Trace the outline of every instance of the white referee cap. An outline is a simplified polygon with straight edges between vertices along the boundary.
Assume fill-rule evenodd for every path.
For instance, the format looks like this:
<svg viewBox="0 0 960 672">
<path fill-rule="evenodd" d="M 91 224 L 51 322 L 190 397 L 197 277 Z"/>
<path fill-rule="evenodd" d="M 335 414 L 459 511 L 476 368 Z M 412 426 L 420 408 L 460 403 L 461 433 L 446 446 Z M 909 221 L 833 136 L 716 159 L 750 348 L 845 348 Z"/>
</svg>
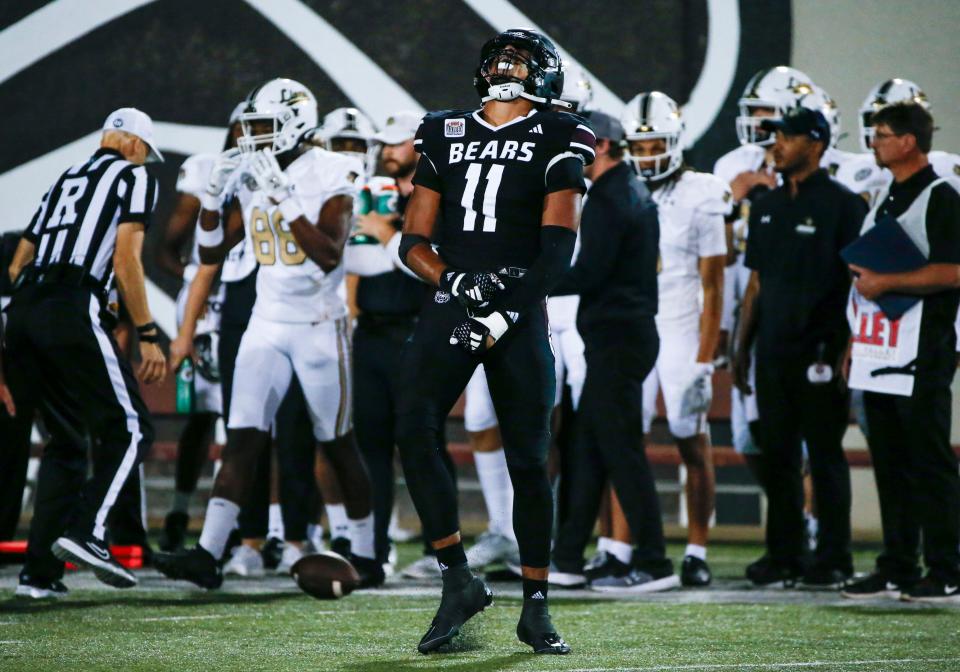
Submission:
<svg viewBox="0 0 960 672">
<path fill-rule="evenodd" d="M 400 111 L 387 118 L 383 130 L 374 136 L 376 140 L 384 144 L 390 145 L 402 143 L 415 137 L 423 115 L 419 113 L 411 111 Z"/>
<path fill-rule="evenodd" d="M 103 131 L 116 130 L 124 131 L 139 137 L 150 149 L 146 162 L 152 162 L 163 161 L 163 156 L 158 147 L 154 138 L 154 127 L 151 118 L 145 113 L 135 108 L 128 107 L 115 110 L 106 119 L 103 126 Z"/>
</svg>

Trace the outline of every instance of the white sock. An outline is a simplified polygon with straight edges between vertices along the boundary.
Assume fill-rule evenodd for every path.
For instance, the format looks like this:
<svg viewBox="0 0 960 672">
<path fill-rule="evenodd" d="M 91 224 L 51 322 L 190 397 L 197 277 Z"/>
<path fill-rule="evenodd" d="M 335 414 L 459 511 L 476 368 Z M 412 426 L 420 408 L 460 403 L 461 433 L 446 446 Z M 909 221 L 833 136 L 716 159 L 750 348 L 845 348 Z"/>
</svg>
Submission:
<svg viewBox="0 0 960 672">
<path fill-rule="evenodd" d="M 607 551 L 615 557 L 621 562 L 625 564 L 630 564 L 633 550 L 630 544 L 612 539 L 607 540 Z"/>
<path fill-rule="evenodd" d="M 325 508 L 331 533 L 331 538 L 345 537 L 349 539 L 349 533 L 350 527 L 344 504 L 327 504 Z"/>
<path fill-rule="evenodd" d="M 307 540 L 313 544 L 315 548 L 319 548 L 323 547 L 323 537 L 324 529 L 321 524 L 308 524 L 307 529 Z"/>
<path fill-rule="evenodd" d="M 189 503 L 193 493 L 176 490 L 174 494 L 171 512 L 188 513 L 189 509 Z"/>
<path fill-rule="evenodd" d="M 285 532 L 281 507 L 280 503 L 272 503 L 269 505 L 268 532 L 268 537 L 283 540 Z"/>
<path fill-rule="evenodd" d="M 512 522 L 514 493 L 503 448 L 492 452 L 474 452 L 474 459 L 490 522 L 490 530 L 515 540 Z"/>
<path fill-rule="evenodd" d="M 241 508 L 235 503 L 220 497 L 213 497 L 209 501 L 202 531 L 199 541 L 199 545 L 209 552 L 218 560 L 222 557 L 230 534 L 236 525 L 237 519 Z"/>
<path fill-rule="evenodd" d="M 613 541 L 611 538 L 600 536 L 597 541 L 597 551 L 598 553 L 602 551 L 610 552 L 610 545 Z"/>
<path fill-rule="evenodd" d="M 374 542 L 374 515 L 371 513 L 363 519 L 349 519 L 349 531 L 351 543 L 351 553 L 360 557 L 372 559 L 375 557 Z"/>
<path fill-rule="evenodd" d="M 701 560 L 706 561 L 707 557 L 707 548 L 704 546 L 693 544 L 687 544 L 685 551 L 685 556 L 692 556 Z"/>
</svg>

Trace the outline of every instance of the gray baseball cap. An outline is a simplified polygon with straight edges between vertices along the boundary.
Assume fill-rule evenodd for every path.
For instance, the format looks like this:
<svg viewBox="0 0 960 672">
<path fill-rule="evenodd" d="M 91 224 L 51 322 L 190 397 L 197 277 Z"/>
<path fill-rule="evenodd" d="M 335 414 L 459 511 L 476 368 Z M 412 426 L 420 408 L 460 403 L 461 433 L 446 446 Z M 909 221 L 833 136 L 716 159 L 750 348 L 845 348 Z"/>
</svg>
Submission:
<svg viewBox="0 0 960 672">
<path fill-rule="evenodd" d="M 625 139 L 625 131 L 619 120 L 612 116 L 598 110 L 594 110 L 583 113 L 584 118 L 586 118 L 593 129 L 597 139 L 606 139 L 616 143 L 622 143 Z"/>
</svg>

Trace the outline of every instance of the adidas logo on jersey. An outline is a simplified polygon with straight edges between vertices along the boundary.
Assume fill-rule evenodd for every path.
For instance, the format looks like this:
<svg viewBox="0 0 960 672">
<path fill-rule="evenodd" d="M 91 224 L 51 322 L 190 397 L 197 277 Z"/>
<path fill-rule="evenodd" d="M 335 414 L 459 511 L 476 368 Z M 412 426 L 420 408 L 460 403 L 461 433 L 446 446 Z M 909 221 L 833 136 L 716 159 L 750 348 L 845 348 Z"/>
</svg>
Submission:
<svg viewBox="0 0 960 672">
<path fill-rule="evenodd" d="M 529 133 L 538 134 L 543 135 L 543 131 L 541 126 L 539 123 L 530 129 Z"/>
</svg>

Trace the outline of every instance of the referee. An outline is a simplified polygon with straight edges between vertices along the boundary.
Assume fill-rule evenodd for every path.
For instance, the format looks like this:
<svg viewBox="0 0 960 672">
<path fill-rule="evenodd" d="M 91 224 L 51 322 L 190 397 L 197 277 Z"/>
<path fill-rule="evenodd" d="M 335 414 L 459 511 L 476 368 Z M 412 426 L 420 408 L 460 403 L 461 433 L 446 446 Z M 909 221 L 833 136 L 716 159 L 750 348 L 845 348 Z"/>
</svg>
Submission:
<svg viewBox="0 0 960 672">
<path fill-rule="evenodd" d="M 150 224 L 157 197 L 157 182 L 141 164 L 163 159 L 153 140 L 153 123 L 146 114 L 133 108 L 121 108 L 106 119 L 100 148 L 92 157 L 67 169 L 47 192 L 17 248 L 9 273 L 15 280 L 6 336 L 7 374 L 14 401 L 37 399 L 54 439 L 45 450 L 38 478 L 36 502 L 25 566 L 21 572 L 17 595 L 36 598 L 61 596 L 67 592 L 61 581 L 66 560 L 92 568 L 99 580 L 116 587 L 133 587 L 138 581 L 114 560 L 104 539 L 106 518 L 124 483 L 151 445 L 155 433 L 131 369 L 111 334 L 100 323 L 105 297 L 115 281 L 139 334 L 141 362 L 138 374 L 146 385 L 160 380 L 165 370 L 165 359 L 157 343 L 158 331 L 147 305 L 141 254 L 145 228 Z M 92 447 L 93 476 L 85 481 L 87 446 Z"/>
</svg>

